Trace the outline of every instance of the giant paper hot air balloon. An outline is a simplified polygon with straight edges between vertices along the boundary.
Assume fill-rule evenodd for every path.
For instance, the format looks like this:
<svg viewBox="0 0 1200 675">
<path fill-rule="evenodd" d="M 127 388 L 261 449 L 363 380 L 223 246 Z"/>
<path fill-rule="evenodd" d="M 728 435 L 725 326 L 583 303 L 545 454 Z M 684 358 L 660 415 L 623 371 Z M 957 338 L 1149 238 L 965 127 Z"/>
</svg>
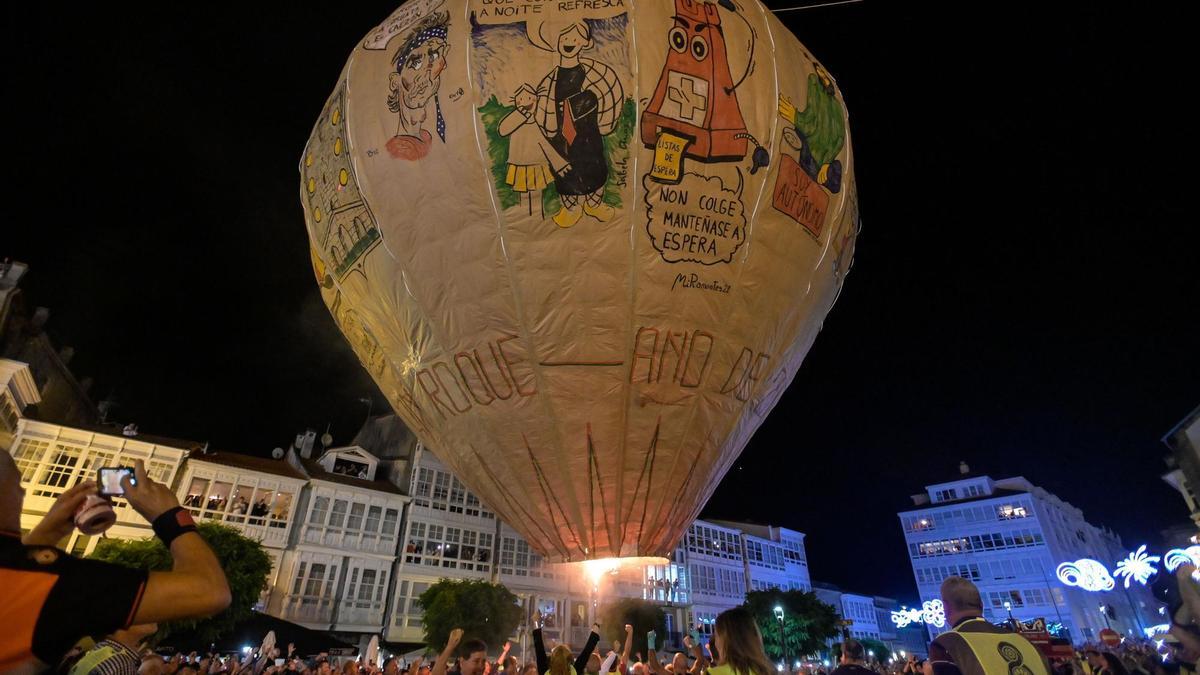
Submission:
<svg viewBox="0 0 1200 675">
<path fill-rule="evenodd" d="M 756 0 L 562 0 L 411 0 L 371 31 L 354 50 L 313 130 L 301 161 L 301 191 L 315 272 L 325 301 L 348 341 L 399 415 L 486 503 L 552 562 L 667 554 L 791 381 L 840 289 L 852 255 L 859 219 L 846 112 L 836 83 L 785 27 Z"/>
</svg>

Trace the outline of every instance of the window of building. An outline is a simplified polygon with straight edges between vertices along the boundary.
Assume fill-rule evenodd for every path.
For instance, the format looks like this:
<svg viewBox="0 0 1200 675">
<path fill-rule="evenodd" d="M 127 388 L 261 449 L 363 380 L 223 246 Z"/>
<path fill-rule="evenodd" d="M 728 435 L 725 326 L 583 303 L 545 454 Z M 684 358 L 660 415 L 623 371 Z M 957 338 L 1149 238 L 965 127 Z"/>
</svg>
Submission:
<svg viewBox="0 0 1200 675">
<path fill-rule="evenodd" d="M 41 459 L 50 445 L 46 442 L 28 438 L 24 438 L 14 452 L 13 457 L 21 476 L 21 481 L 27 483 L 33 483 Z"/>
<path fill-rule="evenodd" d="M 380 520 L 382 512 L 382 507 L 373 505 L 368 508 L 364 528 L 365 531 L 371 533 L 375 533 L 379 531 Z"/>
<path fill-rule="evenodd" d="M 934 501 L 938 502 L 951 501 L 958 498 L 958 494 L 957 489 L 951 487 L 950 489 L 940 490 L 935 493 Z"/>
<path fill-rule="evenodd" d="M 336 579 L 336 566 L 328 566 L 323 563 L 309 563 L 301 561 L 298 569 L 298 573 L 294 583 L 292 595 L 297 598 L 302 606 L 309 606 L 329 601 L 332 596 L 333 589 Z"/>
<path fill-rule="evenodd" d="M 319 525 L 324 524 L 328 510 L 329 498 L 322 496 L 318 496 L 314 498 L 313 505 L 310 512 L 309 524 Z"/>
<path fill-rule="evenodd" d="M 428 589 L 429 584 L 421 582 L 411 582 L 403 580 L 398 583 L 396 594 L 397 600 L 394 622 L 396 626 L 405 626 L 416 628 L 422 627 L 423 610 L 419 601 L 420 595 Z"/>
<path fill-rule="evenodd" d="M 232 490 L 232 483 L 221 481 L 213 481 L 207 495 L 201 502 L 201 516 L 210 515 L 217 517 L 224 512 L 229 502 L 230 495 Z"/>
<path fill-rule="evenodd" d="M 1026 508 L 1022 505 L 1005 504 L 997 507 L 997 515 L 1002 520 L 1006 520 L 1020 518 L 1024 518 L 1028 516 Z"/>
<path fill-rule="evenodd" d="M 342 528 L 345 523 L 345 518 L 348 505 L 347 500 L 335 499 L 330 513 L 329 524 L 330 528 Z"/>
<path fill-rule="evenodd" d="M 193 478 L 185 495 L 183 505 L 191 510 L 193 514 L 198 516 L 203 500 L 207 493 L 210 481 L 202 478 Z"/>
<path fill-rule="evenodd" d="M 351 506 L 349 516 L 346 523 L 346 529 L 355 531 L 361 530 L 365 508 L 365 504 L 358 502 L 354 502 Z"/>
<path fill-rule="evenodd" d="M 370 467 L 368 463 L 363 462 L 339 456 L 335 460 L 332 473 L 342 475 L 364 479 L 369 478 L 370 472 Z"/>
<path fill-rule="evenodd" d="M 393 537 L 395 534 L 398 518 L 398 509 L 388 508 L 384 512 L 382 530 L 383 537 Z"/>
<path fill-rule="evenodd" d="M 15 433 L 20 415 L 14 400 L 8 391 L 4 391 L 0 396 L 0 426 L 10 433 Z"/>
<path fill-rule="evenodd" d="M 81 456 L 81 448 L 71 445 L 57 444 L 51 454 L 52 459 L 44 470 L 32 493 L 36 496 L 55 497 L 67 487 Z"/>
</svg>

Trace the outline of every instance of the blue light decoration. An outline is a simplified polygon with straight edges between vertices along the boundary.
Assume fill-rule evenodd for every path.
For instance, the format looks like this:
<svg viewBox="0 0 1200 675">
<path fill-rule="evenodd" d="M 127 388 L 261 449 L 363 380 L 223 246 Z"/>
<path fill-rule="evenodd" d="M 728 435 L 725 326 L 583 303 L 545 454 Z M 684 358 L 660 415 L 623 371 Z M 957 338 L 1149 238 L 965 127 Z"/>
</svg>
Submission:
<svg viewBox="0 0 1200 675">
<path fill-rule="evenodd" d="M 1200 544 L 1182 549 L 1177 548 L 1169 550 L 1163 557 L 1163 564 L 1167 571 L 1173 573 L 1181 564 L 1190 564 L 1194 566 L 1200 567 Z"/>
<path fill-rule="evenodd" d="M 903 606 L 900 611 L 895 611 L 891 612 L 891 619 L 897 628 L 903 628 L 913 623 L 918 623 L 923 621 L 923 612 L 921 608 L 917 608 L 909 609 Z"/>
<path fill-rule="evenodd" d="M 913 623 L 924 623 L 939 628 L 944 627 L 946 620 L 944 606 L 941 600 L 936 599 L 923 602 L 922 608 L 910 608 L 902 607 L 900 611 L 891 611 L 891 619 L 897 628 L 903 628 Z"/>
<path fill-rule="evenodd" d="M 1168 633 L 1170 626 L 1164 623 L 1164 624 L 1153 625 L 1144 629 L 1144 633 L 1148 639 L 1156 635 Z"/>
<path fill-rule="evenodd" d="M 1158 556 L 1151 556 L 1146 553 L 1147 546 L 1143 544 L 1135 551 L 1130 553 L 1127 558 L 1118 562 L 1113 573 L 1116 577 L 1124 577 L 1124 587 L 1129 589 L 1131 581 L 1136 581 L 1144 586 L 1152 576 L 1156 574 L 1158 570 L 1155 564 L 1162 559 Z"/>
<path fill-rule="evenodd" d="M 1115 582 L 1105 566 L 1094 559 L 1080 559 L 1073 562 L 1065 562 L 1060 564 L 1056 570 L 1057 577 L 1064 585 L 1078 587 L 1085 591 L 1098 592 L 1112 591 L 1115 587 Z"/>
<path fill-rule="evenodd" d="M 933 600 L 924 602 L 922 608 L 923 619 L 926 624 L 939 628 L 944 627 L 946 620 L 944 605 L 940 599 Z"/>
</svg>

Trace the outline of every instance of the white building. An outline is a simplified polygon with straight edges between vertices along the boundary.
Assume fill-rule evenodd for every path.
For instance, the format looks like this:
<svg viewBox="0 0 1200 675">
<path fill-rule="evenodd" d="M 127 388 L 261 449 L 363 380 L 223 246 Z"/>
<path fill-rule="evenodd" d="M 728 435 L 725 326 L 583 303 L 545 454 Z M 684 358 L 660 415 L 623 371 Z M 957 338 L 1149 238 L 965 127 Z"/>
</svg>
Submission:
<svg viewBox="0 0 1200 675">
<path fill-rule="evenodd" d="M 749 589 L 810 589 L 803 534 L 788 529 L 737 523 L 694 522 L 666 563 L 586 573 L 581 565 L 548 565 L 511 526 L 501 521 L 391 414 L 371 419 L 348 447 L 330 447 L 332 439 L 324 437 L 318 450 L 313 431 L 297 437 L 295 445 L 271 459 L 212 449 L 199 444 L 138 434 L 126 436 L 113 429 L 86 430 L 27 419 L 23 411 L 37 396 L 28 394 L 18 363 L 0 383 L 0 399 L 15 401 L 12 448 L 27 496 L 21 526 L 30 530 L 61 491 L 80 480 L 94 477 L 96 468 L 145 461 L 151 477 L 172 487 L 183 505 L 198 519 L 222 522 L 261 542 L 272 560 L 269 587 L 258 605 L 263 612 L 364 645 L 375 634 L 392 643 L 417 645 L 424 641 L 420 595 L 440 579 L 477 579 L 502 583 L 519 597 L 526 617 L 513 639 L 525 649 L 531 616 L 542 613 L 548 639 L 582 644 L 600 606 L 619 597 L 635 597 L 658 603 L 667 615 L 667 645 L 678 647 L 688 626 L 700 625 L 708 633 L 718 613 L 742 603 Z M 118 538 L 152 537 L 150 526 L 117 499 L 118 522 L 105 536 Z M 62 545 L 81 556 L 94 550 L 96 540 L 77 533 Z"/>
<path fill-rule="evenodd" d="M 996 622 L 1006 620 L 1009 614 L 1026 621 L 1044 617 L 1048 625 L 1058 623 L 1067 629 L 1072 642 L 1096 641 L 1106 625 L 1126 636 L 1141 635 L 1141 627 L 1154 624 L 1159 604 L 1140 585 L 1126 591 L 1121 583 L 1108 593 L 1094 593 L 1061 584 L 1055 574 L 1059 563 L 1086 558 L 1098 560 L 1110 568 L 1127 554 L 1119 538 L 1111 532 L 1089 524 L 1080 510 L 1022 477 L 993 480 L 989 475 L 971 475 L 963 464 L 958 479 L 927 486 L 924 493 L 912 496 L 916 508 L 899 513 L 921 601 L 937 599 L 941 582 L 952 574 L 972 580 L 979 588 L 984 602 L 985 617 Z M 934 635 L 949 628 L 930 628 Z M 1108 619 L 1099 609 L 1105 605 Z"/>
<path fill-rule="evenodd" d="M 289 453 L 288 461 L 299 466 L 310 478 L 301 509 L 302 516 L 295 542 L 283 556 L 281 575 L 285 581 L 272 594 L 267 613 L 316 629 L 332 631 L 342 637 L 365 644 L 372 635 L 383 633 L 392 574 L 395 566 L 404 509 L 409 500 L 395 484 L 384 478 L 387 468 L 379 458 L 359 446 L 328 449 L 316 461 Z"/>
<path fill-rule="evenodd" d="M 21 362 L 0 358 L 0 449 L 10 450 L 17 431 L 17 425 L 26 407 L 37 403 L 41 400 L 38 389 L 28 365 Z"/>
<path fill-rule="evenodd" d="M 740 530 L 744 553 L 746 582 L 748 591 L 762 591 L 771 589 L 809 591 L 812 586 L 804 544 L 805 534 L 787 528 L 749 523 L 719 520 L 712 520 L 714 524 Z"/>
<path fill-rule="evenodd" d="M 833 607 L 840 620 L 848 623 L 843 626 L 852 638 L 884 641 L 879 622 L 876 597 L 844 591 L 835 585 L 827 583 L 815 582 L 813 590 L 820 601 Z M 828 640 L 829 644 L 842 641 L 840 635 Z"/>
<path fill-rule="evenodd" d="M 144 460 L 148 476 L 169 486 L 174 483 L 188 450 L 198 445 L 192 442 L 140 434 L 125 435 L 115 428 L 81 429 L 20 417 L 17 422 L 11 452 L 21 476 L 21 484 L 25 491 L 21 522 L 22 532 L 32 529 L 42 518 L 62 492 L 81 481 L 97 479 L 97 468 L 131 465 L 137 460 Z M 106 532 L 106 536 L 118 538 L 145 538 L 153 535 L 150 525 L 122 499 L 116 498 L 113 502 L 118 521 Z M 93 551 L 99 539 L 76 531 L 60 547 L 76 555 L 86 555 Z"/>
<path fill-rule="evenodd" d="M 199 520 L 213 520 L 235 527 L 248 536 L 261 542 L 272 560 L 272 569 L 267 582 L 273 587 L 284 585 L 279 577 L 280 565 L 284 552 L 292 542 L 291 534 L 295 525 L 297 504 L 308 479 L 304 473 L 287 462 L 227 452 L 196 451 L 188 457 L 176 490 L 177 498 Z M 269 590 L 262 599 L 262 609 L 270 600 Z"/>
</svg>

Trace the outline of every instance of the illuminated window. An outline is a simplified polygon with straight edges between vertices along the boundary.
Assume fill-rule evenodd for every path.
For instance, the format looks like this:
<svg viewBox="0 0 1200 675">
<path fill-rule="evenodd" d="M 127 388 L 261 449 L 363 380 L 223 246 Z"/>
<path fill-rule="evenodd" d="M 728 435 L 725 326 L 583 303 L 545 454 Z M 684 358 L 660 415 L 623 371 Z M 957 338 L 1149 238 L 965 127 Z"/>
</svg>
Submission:
<svg viewBox="0 0 1200 675">
<path fill-rule="evenodd" d="M 997 511 L 999 518 L 1005 520 L 1009 519 L 1024 518 L 1028 515 L 1025 507 L 1021 505 L 1004 504 L 998 507 Z"/>
</svg>

